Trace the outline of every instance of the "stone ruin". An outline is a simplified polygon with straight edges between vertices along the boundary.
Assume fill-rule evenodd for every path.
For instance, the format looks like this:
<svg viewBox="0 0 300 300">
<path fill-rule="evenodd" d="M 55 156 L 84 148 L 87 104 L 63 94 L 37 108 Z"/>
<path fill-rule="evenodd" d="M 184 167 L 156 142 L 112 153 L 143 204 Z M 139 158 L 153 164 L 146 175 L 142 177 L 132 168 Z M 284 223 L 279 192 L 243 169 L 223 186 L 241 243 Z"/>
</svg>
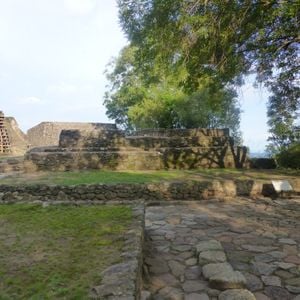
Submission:
<svg viewBox="0 0 300 300">
<path fill-rule="evenodd" d="M 72 122 L 43 122 L 31 128 L 27 132 L 27 138 L 31 148 L 45 146 L 53 146 L 58 145 L 59 141 L 60 133 L 61 135 L 62 130 L 72 130 L 91 131 L 99 129 L 112 129 L 112 130 L 116 129 L 116 124 L 96 123 Z"/>
<path fill-rule="evenodd" d="M 248 167 L 247 147 L 235 146 L 228 129 L 165 129 L 136 131 L 128 135 L 113 125 L 91 130 L 61 130 L 58 146 L 32 148 L 25 156 L 25 165 L 29 170 L 54 171 L 64 171 L 86 169 L 134 170 L 190 169 L 200 168 L 239 168 Z"/>
<path fill-rule="evenodd" d="M 4 123 L 5 122 L 4 115 L 4 114 L 1 110 L 0 113 L 0 154 L 8 154 L 11 152 L 10 145 L 10 141 L 7 128 L 6 127 Z"/>
</svg>

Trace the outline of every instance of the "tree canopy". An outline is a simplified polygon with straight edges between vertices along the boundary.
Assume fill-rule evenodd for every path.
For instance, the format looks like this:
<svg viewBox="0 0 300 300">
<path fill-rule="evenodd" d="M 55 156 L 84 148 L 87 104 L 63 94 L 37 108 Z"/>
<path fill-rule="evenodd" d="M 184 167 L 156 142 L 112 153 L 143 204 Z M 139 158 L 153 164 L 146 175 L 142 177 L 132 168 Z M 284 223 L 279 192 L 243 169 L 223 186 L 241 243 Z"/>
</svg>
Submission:
<svg viewBox="0 0 300 300">
<path fill-rule="evenodd" d="M 207 118 L 209 110 L 217 112 L 217 101 L 226 116 L 234 116 L 231 120 L 239 121 L 239 110 L 233 88 L 243 84 L 243 76 L 255 73 L 258 82 L 266 86 L 272 93 L 268 107 L 269 123 L 271 127 L 271 143 L 278 138 L 278 128 L 283 121 L 290 133 L 293 129 L 296 113 L 300 106 L 299 87 L 299 52 L 300 46 L 299 25 L 299 1 L 247 0 L 243 1 L 203 0 L 118 0 L 120 23 L 130 43 L 123 51 L 113 66 L 114 70 L 108 75 L 112 84 L 105 101 L 109 116 L 116 118 L 117 122 L 137 126 L 153 126 L 154 119 L 150 122 L 151 114 L 145 113 L 151 111 L 172 126 L 198 126 L 203 124 L 194 121 L 202 119 L 203 113 Z M 174 107 L 179 111 L 181 105 L 187 109 L 184 113 L 174 116 Z M 187 113 L 190 117 L 190 122 L 182 121 Z M 158 121 L 157 126 L 165 125 Z M 172 123 L 168 123 L 171 114 Z M 197 109 L 200 105 L 204 111 Z M 190 105 L 195 109 L 189 110 Z M 223 115 L 219 120 L 224 120 Z"/>
</svg>

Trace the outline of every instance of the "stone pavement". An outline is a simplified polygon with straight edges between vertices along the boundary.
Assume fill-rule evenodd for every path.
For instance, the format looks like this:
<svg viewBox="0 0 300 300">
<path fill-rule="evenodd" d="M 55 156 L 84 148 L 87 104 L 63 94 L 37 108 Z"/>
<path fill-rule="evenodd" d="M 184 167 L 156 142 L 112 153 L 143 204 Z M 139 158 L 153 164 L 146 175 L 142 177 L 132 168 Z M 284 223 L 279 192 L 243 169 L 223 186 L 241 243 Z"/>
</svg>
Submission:
<svg viewBox="0 0 300 300">
<path fill-rule="evenodd" d="M 143 299 L 160 300 L 164 299 L 203 300 L 211 299 L 230 300 L 254 299 L 263 300 L 300 300 L 300 199 L 281 200 L 236 198 L 225 202 L 215 200 L 196 202 L 189 202 L 182 205 L 156 206 L 150 206 L 146 208 L 146 237 L 144 253 L 144 290 L 142 294 Z"/>
</svg>

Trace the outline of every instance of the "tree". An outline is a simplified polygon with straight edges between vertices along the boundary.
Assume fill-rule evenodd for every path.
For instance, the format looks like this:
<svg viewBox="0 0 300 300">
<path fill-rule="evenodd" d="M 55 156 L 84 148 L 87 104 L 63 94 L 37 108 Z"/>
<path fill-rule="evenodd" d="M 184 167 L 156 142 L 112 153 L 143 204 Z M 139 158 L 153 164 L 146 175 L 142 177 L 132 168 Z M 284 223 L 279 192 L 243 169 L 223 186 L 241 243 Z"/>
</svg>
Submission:
<svg viewBox="0 0 300 300">
<path fill-rule="evenodd" d="M 240 111 L 236 97 L 236 93 L 232 89 L 219 86 L 209 77 L 203 78 L 196 92 L 188 93 L 179 83 L 184 76 L 184 70 L 176 76 L 170 72 L 153 65 L 152 72 L 145 73 L 140 71 L 141 69 L 135 58 L 138 48 L 128 46 L 123 49 L 120 55 L 111 65 L 112 70 L 106 72 L 110 83 L 109 89 L 105 96 L 105 104 L 107 108 L 107 113 L 109 117 L 115 119 L 116 123 L 128 130 L 146 128 L 162 128 L 227 127 L 231 129 L 232 133 L 236 140 L 240 141 L 239 123 L 240 117 Z"/>
<path fill-rule="evenodd" d="M 151 75 L 154 66 L 159 66 L 165 73 L 182 75 L 176 84 L 190 96 L 203 86 L 203 79 L 210 78 L 218 88 L 230 89 L 242 84 L 242 76 L 255 72 L 257 76 L 257 81 L 265 85 L 273 94 L 269 100 L 269 123 L 272 135 L 270 141 L 276 143 L 281 137 L 292 132 L 297 116 L 294 112 L 299 109 L 300 104 L 299 89 L 299 75 L 300 67 L 299 50 L 300 46 L 299 25 L 300 6 L 297 1 L 251 0 L 240 1 L 206 0 L 119 0 L 120 19 L 122 27 L 132 46 L 136 47 L 135 60 L 139 70 L 143 73 L 146 82 L 156 81 L 156 77 Z M 285 142 L 290 143 L 291 135 Z"/>
</svg>

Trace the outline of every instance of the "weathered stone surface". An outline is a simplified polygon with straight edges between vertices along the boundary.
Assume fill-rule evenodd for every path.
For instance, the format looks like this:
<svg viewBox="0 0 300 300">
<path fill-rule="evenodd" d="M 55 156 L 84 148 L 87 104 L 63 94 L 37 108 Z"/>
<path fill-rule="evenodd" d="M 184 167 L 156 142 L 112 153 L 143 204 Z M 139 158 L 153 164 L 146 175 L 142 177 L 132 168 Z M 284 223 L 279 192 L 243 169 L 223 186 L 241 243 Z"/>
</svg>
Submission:
<svg viewBox="0 0 300 300">
<path fill-rule="evenodd" d="M 211 286 L 215 288 L 223 290 L 226 289 L 241 288 L 245 286 L 246 282 L 246 280 L 244 276 L 238 271 L 234 271 L 231 266 L 227 263 L 220 263 L 216 264 L 209 264 L 204 266 L 203 269 L 203 273 L 205 277 L 209 280 Z"/>
<path fill-rule="evenodd" d="M 246 286 L 250 291 L 255 292 L 253 291 L 258 291 L 263 289 L 263 284 L 261 280 L 256 276 L 252 274 L 248 273 L 243 273 L 246 279 Z"/>
<path fill-rule="evenodd" d="M 271 300 L 269 297 L 262 293 L 258 292 L 256 293 L 254 293 L 254 295 L 256 299 L 257 300 Z"/>
<path fill-rule="evenodd" d="M 194 266 L 190 267 L 185 270 L 185 274 L 184 275 L 186 279 L 191 280 L 197 279 L 199 278 L 201 274 L 201 270 L 200 266 Z"/>
<path fill-rule="evenodd" d="M 286 290 L 280 287 L 277 287 L 269 286 L 265 288 L 265 294 L 271 298 L 273 300 L 281 300 L 285 299 L 286 300 L 290 300 L 291 298 L 291 297 L 290 293 Z"/>
<path fill-rule="evenodd" d="M 198 280 L 188 280 L 184 282 L 182 286 L 184 291 L 187 293 L 190 293 L 204 290 L 206 288 L 207 284 Z"/>
<path fill-rule="evenodd" d="M 220 294 L 218 299 L 221 300 L 256 300 L 255 296 L 250 292 L 248 290 L 238 289 L 231 289 L 233 290 L 228 290 L 223 292 Z"/>
<path fill-rule="evenodd" d="M 276 249 L 279 247 L 267 246 L 250 245 L 242 245 L 242 247 L 243 249 L 251 251 L 261 253 L 265 253 Z"/>
<path fill-rule="evenodd" d="M 159 291 L 159 295 L 163 296 L 164 298 L 162 299 L 179 300 L 183 300 L 184 298 L 183 293 L 180 289 L 172 287 L 167 287 L 169 286 L 165 287 Z"/>
<path fill-rule="evenodd" d="M 292 263 L 278 262 L 277 264 L 279 268 L 286 270 L 287 270 L 296 266 L 296 265 Z"/>
<path fill-rule="evenodd" d="M 182 264 L 176 261 L 172 260 L 168 262 L 168 264 L 170 268 L 173 275 L 177 277 L 184 274 L 185 268 L 186 267 Z"/>
<path fill-rule="evenodd" d="M 146 263 L 149 264 L 149 268 L 150 272 L 154 274 L 158 274 L 167 273 L 169 270 L 167 262 L 162 259 L 155 258 L 157 259 L 147 259 Z"/>
<path fill-rule="evenodd" d="M 186 260 L 185 263 L 187 266 L 193 266 L 197 264 L 197 259 L 195 258 L 190 258 Z"/>
<path fill-rule="evenodd" d="M 287 285 L 285 286 L 288 291 L 294 294 L 299 294 L 300 297 L 300 287 L 296 286 L 293 286 Z"/>
<path fill-rule="evenodd" d="M 285 280 L 286 284 L 293 286 L 295 286 L 300 287 L 300 277 L 296 277 L 298 278 L 292 278 Z"/>
<path fill-rule="evenodd" d="M 196 293 L 190 293 L 192 294 L 185 295 L 185 296 L 184 300 L 209 300 L 209 298 L 207 294 L 203 293 L 200 294 Z"/>
<path fill-rule="evenodd" d="M 285 262 L 289 263 L 300 264 L 300 258 L 299 256 L 295 256 L 295 255 L 293 256 L 289 256 L 284 259 Z"/>
<path fill-rule="evenodd" d="M 196 250 L 199 255 L 200 252 L 214 250 L 218 250 L 222 251 L 223 249 L 221 243 L 215 240 L 211 240 L 207 241 L 203 241 L 199 242 L 196 246 Z"/>
<path fill-rule="evenodd" d="M 268 199 L 260 199 L 254 200 L 237 198 L 228 202 L 203 202 L 198 204 L 194 202 L 181 206 L 172 205 L 148 208 L 151 213 L 151 223 L 155 220 L 157 214 L 159 220 L 167 220 L 171 216 L 178 220 L 173 227 L 167 229 L 174 231 L 174 239 L 170 241 L 171 245 L 190 245 L 196 248 L 199 240 L 206 243 L 210 240 L 221 241 L 228 260 L 230 272 L 241 271 L 246 279 L 246 288 L 252 292 L 258 300 L 272 300 L 276 299 L 291 300 L 298 294 L 299 287 L 285 282 L 289 279 L 300 278 L 300 269 L 298 264 L 294 262 L 287 262 L 286 259 L 298 259 L 300 238 L 299 233 L 300 226 L 299 201 L 290 199 L 282 204 L 275 203 Z M 184 252 L 174 251 L 171 247 L 168 253 L 157 252 L 156 257 L 163 257 L 167 261 L 176 261 L 185 267 L 184 274 L 177 277 L 177 283 L 174 287 L 180 289 L 186 297 L 191 294 L 198 294 L 205 293 L 213 300 L 217 300 L 221 291 L 213 288 L 213 283 L 201 273 L 201 268 L 205 274 L 206 264 L 202 267 L 198 265 L 190 267 L 187 263 L 190 259 L 192 264 L 199 255 L 191 250 Z M 201 291 L 187 293 L 183 290 L 183 286 L 189 280 L 201 282 L 205 280 L 210 284 Z M 252 227 L 251 233 L 228 231 L 231 223 L 235 224 L 240 223 L 240 227 Z M 297 245 L 278 243 L 281 238 L 290 238 L 296 241 Z M 149 230 L 150 236 L 156 236 L 155 232 L 162 229 Z M 255 247 L 246 249 L 241 246 L 250 245 Z M 223 251 L 221 247 L 221 250 L 208 250 L 200 252 Z M 275 235 L 269 234 L 263 236 L 267 230 Z M 146 248 L 151 248 L 152 240 Z M 279 284 L 279 278 L 282 286 L 274 286 Z M 261 281 L 263 277 L 265 284 Z"/>
<path fill-rule="evenodd" d="M 200 265 L 204 265 L 210 263 L 214 263 L 225 262 L 226 260 L 226 256 L 224 252 L 222 251 L 204 251 L 199 254 L 199 263 Z"/>
<path fill-rule="evenodd" d="M 281 279 L 277 276 L 261 276 L 262 280 L 266 286 L 279 286 L 280 288 L 281 284 Z"/>
<path fill-rule="evenodd" d="M 165 286 L 173 286 L 175 287 L 180 285 L 179 281 L 171 274 L 167 273 L 159 275 L 155 276 L 152 276 L 150 281 L 152 286 L 157 290 L 164 287 Z"/>
<path fill-rule="evenodd" d="M 271 275 L 277 268 L 277 266 L 272 264 L 263 263 L 259 262 L 254 262 L 253 265 L 254 271 L 261 275 Z"/>
<path fill-rule="evenodd" d="M 297 245 L 296 241 L 292 239 L 286 238 L 281 238 L 280 240 L 279 238 L 279 243 L 291 245 Z"/>
<path fill-rule="evenodd" d="M 211 264 L 209 264 L 205 265 L 202 269 L 202 270 L 204 277 L 208 279 L 219 273 L 228 273 L 233 271 L 233 270 L 230 264 L 226 262 L 223 263 Z"/>
<path fill-rule="evenodd" d="M 141 292 L 141 296 L 140 300 L 151 300 L 151 293 L 149 291 L 143 290 Z"/>
</svg>

